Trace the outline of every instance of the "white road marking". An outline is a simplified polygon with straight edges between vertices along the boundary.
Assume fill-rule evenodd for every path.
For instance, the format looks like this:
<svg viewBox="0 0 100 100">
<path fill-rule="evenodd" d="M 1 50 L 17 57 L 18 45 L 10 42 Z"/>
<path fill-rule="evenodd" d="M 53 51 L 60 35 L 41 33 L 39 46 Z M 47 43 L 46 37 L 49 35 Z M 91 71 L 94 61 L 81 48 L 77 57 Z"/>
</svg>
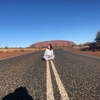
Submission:
<svg viewBox="0 0 100 100">
<path fill-rule="evenodd" d="M 52 60 L 51 63 L 51 64 L 55 77 L 58 87 L 59 90 L 61 95 L 61 99 L 64 100 L 69 100 L 68 94 L 67 93 L 62 83 L 57 71 L 53 62 Z M 53 100 L 53 99 L 52 98 L 52 100 Z"/>
<path fill-rule="evenodd" d="M 47 82 L 47 100 L 56 100 L 54 99 L 53 90 L 51 78 L 50 69 L 49 65 L 49 61 L 46 61 L 47 73 L 47 80 L 46 78 Z"/>
</svg>

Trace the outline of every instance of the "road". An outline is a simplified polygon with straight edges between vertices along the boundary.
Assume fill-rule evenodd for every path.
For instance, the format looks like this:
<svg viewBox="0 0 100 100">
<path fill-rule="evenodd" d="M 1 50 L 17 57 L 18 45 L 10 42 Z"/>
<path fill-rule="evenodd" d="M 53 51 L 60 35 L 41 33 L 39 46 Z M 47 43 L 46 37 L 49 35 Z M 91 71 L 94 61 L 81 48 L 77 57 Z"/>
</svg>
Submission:
<svg viewBox="0 0 100 100">
<path fill-rule="evenodd" d="M 0 61 L 0 100 L 8 100 L 7 97 L 12 98 L 16 98 L 20 93 L 20 98 L 24 96 L 24 97 L 27 96 L 26 98 L 28 99 L 25 100 L 100 100 L 100 59 L 86 56 L 76 54 L 72 53 L 59 49 L 58 50 L 54 50 L 54 52 L 56 56 L 54 60 L 52 61 L 41 61 L 41 57 L 42 57 L 44 52 L 43 51 L 37 52 L 32 53 L 19 56 L 7 59 L 1 60 Z M 32 98 L 34 99 L 29 99 L 29 95 Z M 26 90 L 27 92 L 24 91 Z"/>
</svg>

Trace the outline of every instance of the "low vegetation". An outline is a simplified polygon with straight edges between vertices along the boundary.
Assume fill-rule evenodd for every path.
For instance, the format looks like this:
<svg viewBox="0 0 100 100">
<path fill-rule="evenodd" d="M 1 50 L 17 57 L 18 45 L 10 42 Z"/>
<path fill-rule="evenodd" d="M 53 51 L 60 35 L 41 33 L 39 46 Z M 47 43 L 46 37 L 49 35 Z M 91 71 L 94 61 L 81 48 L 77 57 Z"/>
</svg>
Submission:
<svg viewBox="0 0 100 100">
<path fill-rule="evenodd" d="M 99 51 L 100 51 L 100 31 L 98 31 L 95 39 L 94 38 L 94 42 L 88 42 L 83 45 L 88 47 L 81 48 L 80 50 L 83 51 L 96 51 L 94 52 Z"/>
<path fill-rule="evenodd" d="M 99 51 L 100 51 L 100 31 L 98 31 L 96 36 L 94 40 L 94 42 L 85 42 L 87 43 L 77 45 L 75 44 L 67 46 L 61 46 L 63 47 L 59 46 L 54 46 L 54 49 L 59 49 L 60 48 L 70 50 L 83 51 L 96 51 L 94 52 Z M 44 50 L 47 48 L 45 47 L 41 48 L 43 47 L 34 48 L 30 47 L 22 48 L 23 47 L 17 48 L 10 48 L 7 46 L 3 47 L 5 48 L 0 48 L 0 53 L 7 52 L 14 52 L 23 51 L 21 52 L 27 51 L 40 50 Z"/>
<path fill-rule="evenodd" d="M 95 39 L 94 38 L 94 42 L 87 42 L 83 44 L 75 45 L 73 45 L 66 47 L 63 48 L 67 50 L 82 51 L 90 51 L 95 52 L 100 51 L 100 31 L 98 31 Z"/>
<path fill-rule="evenodd" d="M 18 48 L 12 48 L 6 47 L 4 48 L 0 48 L 0 53 L 9 52 L 16 52 L 23 51 L 21 52 L 28 51 L 41 50 L 45 49 L 43 48 L 20 48 L 22 47 Z"/>
</svg>

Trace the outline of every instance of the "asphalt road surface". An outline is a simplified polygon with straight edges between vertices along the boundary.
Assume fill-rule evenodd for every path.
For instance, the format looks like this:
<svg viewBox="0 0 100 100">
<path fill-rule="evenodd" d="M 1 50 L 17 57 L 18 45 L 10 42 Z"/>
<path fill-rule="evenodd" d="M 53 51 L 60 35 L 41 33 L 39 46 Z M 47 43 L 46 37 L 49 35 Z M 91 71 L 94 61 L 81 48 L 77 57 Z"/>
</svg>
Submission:
<svg viewBox="0 0 100 100">
<path fill-rule="evenodd" d="M 76 54 L 72 53 L 59 49 L 54 51 L 56 58 L 52 61 L 42 61 L 41 58 L 43 55 L 44 51 L 36 52 L 19 56 L 7 59 L 1 60 L 0 61 L 0 100 L 26 100 L 100 100 L 100 59 L 86 56 Z M 23 99 L 20 98 L 25 98 Z"/>
</svg>

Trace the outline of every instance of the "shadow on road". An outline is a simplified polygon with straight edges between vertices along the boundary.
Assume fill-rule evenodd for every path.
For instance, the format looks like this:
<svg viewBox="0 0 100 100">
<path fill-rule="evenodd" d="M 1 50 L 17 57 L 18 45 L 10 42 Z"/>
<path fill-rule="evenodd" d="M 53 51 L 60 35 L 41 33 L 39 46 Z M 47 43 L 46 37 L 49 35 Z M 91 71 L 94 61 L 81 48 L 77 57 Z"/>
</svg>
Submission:
<svg viewBox="0 0 100 100">
<path fill-rule="evenodd" d="M 4 99 L 1 100 L 34 100 L 28 93 L 27 89 L 24 87 L 20 87 L 18 88 L 14 91 L 14 92 L 9 94 L 2 98 Z"/>
</svg>

